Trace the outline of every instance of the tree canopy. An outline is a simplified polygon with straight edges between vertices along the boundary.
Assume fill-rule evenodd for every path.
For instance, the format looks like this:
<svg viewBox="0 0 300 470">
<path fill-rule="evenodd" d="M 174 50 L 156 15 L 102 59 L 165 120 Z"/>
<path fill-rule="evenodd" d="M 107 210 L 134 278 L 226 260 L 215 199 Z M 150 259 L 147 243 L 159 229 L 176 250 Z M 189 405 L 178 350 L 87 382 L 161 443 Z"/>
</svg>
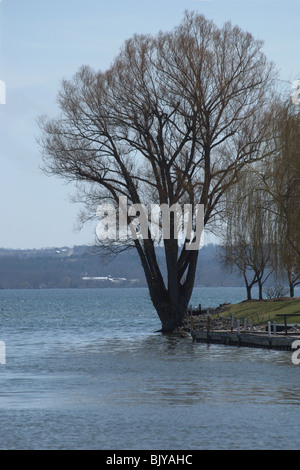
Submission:
<svg viewBox="0 0 300 470">
<path fill-rule="evenodd" d="M 237 180 L 241 169 L 266 157 L 272 150 L 270 127 L 272 112 L 274 66 L 267 59 L 262 51 L 263 42 L 228 22 L 220 28 L 200 14 L 186 12 L 181 23 L 170 32 L 161 32 L 157 35 L 136 35 L 126 41 L 107 71 L 96 71 L 85 65 L 69 80 L 64 80 L 57 99 L 62 113 L 55 119 L 42 118 L 40 122 L 42 136 L 40 140 L 46 171 L 79 184 L 79 194 L 86 207 L 85 218 L 96 217 L 96 206 L 106 201 L 116 206 L 120 197 L 126 197 L 129 204 L 166 204 L 170 207 L 174 204 L 204 205 L 204 226 L 212 226 L 222 212 L 224 195 Z M 199 250 L 188 250 L 185 244 L 181 245 L 172 232 L 170 238 L 163 240 L 167 270 L 167 281 L 163 279 L 155 252 L 155 240 L 138 238 L 127 240 L 138 252 L 146 277 L 151 298 L 161 320 L 163 331 L 171 331 L 180 324 L 186 312 L 193 287 Z"/>
</svg>

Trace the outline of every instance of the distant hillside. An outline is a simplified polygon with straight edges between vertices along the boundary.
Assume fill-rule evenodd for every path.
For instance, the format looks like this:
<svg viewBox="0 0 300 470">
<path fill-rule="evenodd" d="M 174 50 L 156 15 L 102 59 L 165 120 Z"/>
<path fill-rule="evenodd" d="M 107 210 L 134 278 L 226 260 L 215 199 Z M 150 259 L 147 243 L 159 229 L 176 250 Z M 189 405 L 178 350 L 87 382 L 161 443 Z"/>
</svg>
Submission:
<svg viewBox="0 0 300 470">
<path fill-rule="evenodd" d="M 145 277 L 136 252 L 132 250 L 119 254 L 115 259 L 109 262 L 91 247 L 83 246 L 76 246 L 72 248 L 66 247 L 35 250 L 14 250 L 0 249 L 0 289 L 55 288 L 117 287 L 146 286 Z M 207 245 L 200 250 L 195 286 L 243 286 L 243 280 L 237 275 L 231 275 L 223 272 L 216 257 L 216 245 Z M 158 249 L 158 256 L 163 267 L 163 255 Z"/>
</svg>

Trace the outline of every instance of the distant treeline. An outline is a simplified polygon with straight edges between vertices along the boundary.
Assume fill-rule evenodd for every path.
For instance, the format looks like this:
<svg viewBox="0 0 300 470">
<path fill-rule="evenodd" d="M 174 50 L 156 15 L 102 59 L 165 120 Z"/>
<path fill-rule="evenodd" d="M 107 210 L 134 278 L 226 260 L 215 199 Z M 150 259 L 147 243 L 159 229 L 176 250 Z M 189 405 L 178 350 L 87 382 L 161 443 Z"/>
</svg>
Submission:
<svg viewBox="0 0 300 470">
<path fill-rule="evenodd" d="M 67 247 L 35 250 L 14 250 L 0 249 L 0 289 L 60 288 L 113 287 L 130 287 L 134 286 L 143 287 L 147 285 L 137 254 L 132 250 L 121 253 L 115 258 L 110 260 L 103 256 L 94 247 L 78 246 L 71 248 Z M 244 286 L 243 278 L 236 273 L 231 274 L 225 273 L 217 258 L 217 245 L 210 244 L 203 247 L 200 252 L 195 286 L 217 287 L 222 286 Z M 163 264 L 163 258 L 158 249 L 158 256 Z"/>
</svg>

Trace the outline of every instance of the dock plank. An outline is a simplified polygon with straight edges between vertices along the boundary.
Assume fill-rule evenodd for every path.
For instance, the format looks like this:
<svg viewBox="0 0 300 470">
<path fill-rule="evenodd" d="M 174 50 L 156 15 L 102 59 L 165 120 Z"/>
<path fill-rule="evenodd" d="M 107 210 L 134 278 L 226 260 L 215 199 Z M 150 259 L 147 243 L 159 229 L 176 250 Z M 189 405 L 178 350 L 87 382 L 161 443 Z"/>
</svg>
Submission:
<svg viewBox="0 0 300 470">
<path fill-rule="evenodd" d="M 254 334 L 240 333 L 224 331 L 214 331 L 210 332 L 204 331 L 192 331 L 191 334 L 193 341 L 198 342 L 207 343 L 228 345 L 250 347 L 254 347 L 293 351 L 292 345 L 294 341 L 300 339 L 300 335 L 287 336 L 271 335 L 271 336 L 264 334 Z"/>
</svg>

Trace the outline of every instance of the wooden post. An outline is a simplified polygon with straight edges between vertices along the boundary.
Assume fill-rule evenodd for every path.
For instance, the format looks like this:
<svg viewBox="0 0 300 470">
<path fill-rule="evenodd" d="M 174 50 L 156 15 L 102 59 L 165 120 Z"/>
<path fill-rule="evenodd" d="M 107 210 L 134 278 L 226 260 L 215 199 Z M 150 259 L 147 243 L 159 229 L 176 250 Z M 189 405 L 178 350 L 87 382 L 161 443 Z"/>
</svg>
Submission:
<svg viewBox="0 0 300 470">
<path fill-rule="evenodd" d="M 276 335 L 276 322 L 274 319 L 273 324 L 273 334 Z"/>
<path fill-rule="evenodd" d="M 193 313 L 192 304 L 190 304 L 189 309 L 188 311 L 190 315 L 190 319 L 191 331 L 195 330 L 194 329 L 194 324 Z"/>
<path fill-rule="evenodd" d="M 240 335 L 240 322 L 241 321 L 237 320 L 237 334 Z"/>
<path fill-rule="evenodd" d="M 253 328 L 253 321 L 251 321 L 250 324 L 250 334 L 252 334 Z"/>
<path fill-rule="evenodd" d="M 284 315 L 284 319 L 285 329 L 285 334 L 287 334 L 287 319 L 286 315 Z"/>
<path fill-rule="evenodd" d="M 231 333 L 233 331 L 234 323 L 234 313 L 232 313 L 231 322 Z"/>
<path fill-rule="evenodd" d="M 272 322 L 268 321 L 268 334 L 269 340 L 271 337 L 271 323 Z"/>
<path fill-rule="evenodd" d="M 245 332 L 247 328 L 247 321 L 248 320 L 244 319 L 244 328 Z"/>
<path fill-rule="evenodd" d="M 268 331 L 269 347 L 271 348 L 272 343 L 271 334 L 271 323 L 272 322 L 268 321 Z"/>
<path fill-rule="evenodd" d="M 210 336 L 210 319 L 208 316 L 207 327 L 207 342 L 209 343 L 210 338 L 209 334 Z"/>
</svg>

